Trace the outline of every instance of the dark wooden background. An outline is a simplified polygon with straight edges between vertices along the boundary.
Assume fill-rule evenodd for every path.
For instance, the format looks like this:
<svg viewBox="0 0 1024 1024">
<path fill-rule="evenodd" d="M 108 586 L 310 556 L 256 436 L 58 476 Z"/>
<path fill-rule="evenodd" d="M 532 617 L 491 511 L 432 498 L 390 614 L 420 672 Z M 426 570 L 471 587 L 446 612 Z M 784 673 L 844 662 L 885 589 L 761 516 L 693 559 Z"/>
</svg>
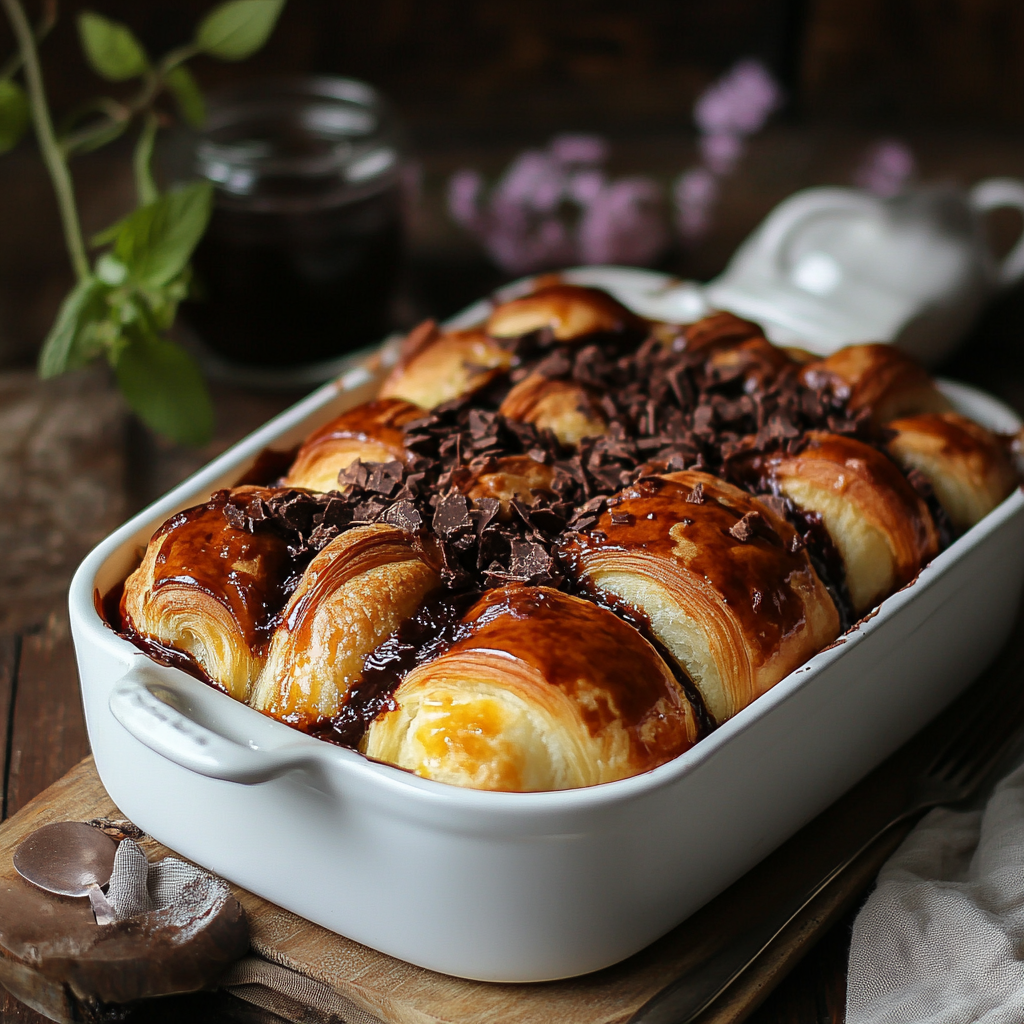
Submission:
<svg viewBox="0 0 1024 1024">
<path fill-rule="evenodd" d="M 756 54 L 767 62 L 787 88 L 787 106 L 752 144 L 739 169 L 726 180 L 713 232 L 698 247 L 668 256 L 665 268 L 704 280 L 717 273 L 736 245 L 781 198 L 804 185 L 847 182 L 868 143 L 894 134 L 913 145 L 923 179 L 969 183 L 989 175 L 1024 176 L 1024 5 L 1018 0 L 463 0 L 290 0 L 275 35 L 263 53 L 240 66 L 197 61 L 196 74 L 210 89 L 259 74 L 340 73 L 368 79 L 390 95 L 405 122 L 424 177 L 422 200 L 413 219 L 403 288 L 394 312 L 396 326 L 452 312 L 502 280 L 474 243 L 448 221 L 443 208 L 443 186 L 453 169 L 470 165 L 494 175 L 517 150 L 565 130 L 599 131 L 610 137 L 615 171 L 649 173 L 667 183 L 696 159 L 690 107 L 702 87 L 739 58 Z M 155 441 L 128 416 L 102 368 L 42 384 L 30 368 L 69 279 L 52 193 L 30 140 L 0 159 L 0 814 L 9 816 L 88 752 L 64 602 L 70 575 L 85 552 L 119 522 L 300 395 L 262 394 L 217 384 L 218 431 L 213 444 L 198 452 Z M 43 51 L 53 104 L 60 111 L 105 87 L 81 62 L 72 15 L 87 6 L 129 22 L 155 54 L 185 40 L 209 0 L 63 0 L 60 23 Z M 946 371 L 994 390 L 1024 414 L 1024 292 L 999 300 Z M 848 920 L 834 928 L 756 1015 L 759 1024 L 841 1022 Z M 132 203 L 127 145 L 118 145 L 78 160 L 75 171 L 86 227 L 92 231 L 109 223 Z M 222 1003 L 165 1007 L 160 1019 L 229 1012 Z M 35 1021 L 37 1016 L 0 994 L 0 1021 Z M 1020 227 L 1009 218 L 992 225 L 1003 246 Z M 0 17 L 0 60 L 12 49 L 10 35 Z"/>
</svg>

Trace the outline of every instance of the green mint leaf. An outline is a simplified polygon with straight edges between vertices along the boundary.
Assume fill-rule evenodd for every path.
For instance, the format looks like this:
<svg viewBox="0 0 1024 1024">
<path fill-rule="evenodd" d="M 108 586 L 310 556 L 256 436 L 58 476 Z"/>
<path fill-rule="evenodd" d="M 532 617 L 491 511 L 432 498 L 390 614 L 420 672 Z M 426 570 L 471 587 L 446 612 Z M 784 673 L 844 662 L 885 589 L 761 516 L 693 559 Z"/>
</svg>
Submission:
<svg viewBox="0 0 1024 1024">
<path fill-rule="evenodd" d="M 214 425 L 213 407 L 200 370 L 189 354 L 179 346 L 155 335 L 139 333 L 134 335 L 119 357 L 115 372 L 122 392 L 132 408 L 142 420 L 156 432 L 179 443 L 196 446 L 204 444 L 210 440 Z"/>
<path fill-rule="evenodd" d="M 129 28 L 122 23 L 108 19 L 94 12 L 86 11 L 79 15 L 78 22 L 79 35 L 88 63 L 97 74 L 110 81 L 123 81 L 143 75 L 150 65 L 144 49 Z"/>
<path fill-rule="evenodd" d="M 238 61 L 247 58 L 263 46 L 272 32 L 284 4 L 284 0 L 230 0 L 215 8 L 202 20 L 197 29 L 195 41 L 200 50 L 209 55 L 223 60 Z"/>
<path fill-rule="evenodd" d="M 90 277 L 78 283 L 65 299 L 61 306 L 53 326 L 44 342 L 39 358 L 38 371 L 42 378 L 50 378 L 83 365 L 89 356 L 82 343 L 89 327 L 105 317 L 107 309 L 104 299 L 109 286 L 97 278 Z"/>
<path fill-rule="evenodd" d="M 0 154 L 5 153 L 14 148 L 25 134 L 30 123 L 30 111 L 26 94 L 17 83 L 9 80 L 0 80 Z"/>
<path fill-rule="evenodd" d="M 178 65 L 165 75 L 165 84 L 174 97 L 180 115 L 186 123 L 195 128 L 201 128 L 206 121 L 206 107 L 204 98 L 197 82 L 189 69 L 184 65 Z"/>
<path fill-rule="evenodd" d="M 165 194 L 156 201 L 134 211 L 112 228 L 102 233 L 95 240 L 99 245 L 114 239 L 114 256 L 127 266 L 130 278 L 147 288 L 159 288 L 175 278 L 186 266 L 208 223 L 212 200 L 212 185 L 208 182 L 197 182 Z"/>
</svg>

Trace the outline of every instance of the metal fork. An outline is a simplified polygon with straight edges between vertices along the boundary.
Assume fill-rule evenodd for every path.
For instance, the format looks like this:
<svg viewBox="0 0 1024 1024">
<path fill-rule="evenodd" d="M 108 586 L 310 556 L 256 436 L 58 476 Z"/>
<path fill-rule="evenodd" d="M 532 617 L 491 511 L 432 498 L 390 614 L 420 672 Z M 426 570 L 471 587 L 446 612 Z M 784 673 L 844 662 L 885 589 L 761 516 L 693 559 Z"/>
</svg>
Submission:
<svg viewBox="0 0 1024 1024">
<path fill-rule="evenodd" d="M 630 1024 L 690 1024 L 759 959 L 775 940 L 829 884 L 858 861 L 872 847 L 900 825 L 908 826 L 937 806 L 961 803 L 975 796 L 986 781 L 990 781 L 1001 758 L 1021 732 L 1024 709 L 1024 679 L 1017 659 L 1009 671 L 1000 672 L 994 685 L 981 684 L 956 703 L 947 716 L 955 716 L 973 696 L 973 705 L 960 728 L 913 777 L 904 806 L 851 852 L 814 879 L 780 893 L 773 910 L 755 922 L 734 941 L 717 950 L 652 999 L 631 1018 Z"/>
</svg>

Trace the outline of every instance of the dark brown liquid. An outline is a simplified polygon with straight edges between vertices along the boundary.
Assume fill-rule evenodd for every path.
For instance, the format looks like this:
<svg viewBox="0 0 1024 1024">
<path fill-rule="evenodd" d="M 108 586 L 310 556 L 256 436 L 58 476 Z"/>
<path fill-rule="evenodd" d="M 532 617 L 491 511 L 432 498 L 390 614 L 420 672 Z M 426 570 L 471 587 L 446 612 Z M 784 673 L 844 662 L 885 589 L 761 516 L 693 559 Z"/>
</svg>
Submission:
<svg viewBox="0 0 1024 1024">
<path fill-rule="evenodd" d="M 290 366 L 327 359 L 377 341 L 388 331 L 390 303 L 400 264 L 403 234 L 398 186 L 351 202 L 307 211 L 248 210 L 217 201 L 208 230 L 193 258 L 201 300 L 187 303 L 185 313 L 208 347 L 235 363 L 265 366 Z"/>
<path fill-rule="evenodd" d="M 254 651 L 267 645 L 277 617 L 286 602 L 291 576 L 291 568 L 284 539 L 269 531 L 251 534 L 233 528 L 222 513 L 227 494 L 223 493 L 208 504 L 177 514 L 159 531 L 160 544 L 152 585 L 153 592 L 170 585 L 193 587 L 211 596 L 229 610 L 243 640 Z M 257 565 L 256 573 L 245 572 L 238 567 L 239 563 Z"/>
</svg>

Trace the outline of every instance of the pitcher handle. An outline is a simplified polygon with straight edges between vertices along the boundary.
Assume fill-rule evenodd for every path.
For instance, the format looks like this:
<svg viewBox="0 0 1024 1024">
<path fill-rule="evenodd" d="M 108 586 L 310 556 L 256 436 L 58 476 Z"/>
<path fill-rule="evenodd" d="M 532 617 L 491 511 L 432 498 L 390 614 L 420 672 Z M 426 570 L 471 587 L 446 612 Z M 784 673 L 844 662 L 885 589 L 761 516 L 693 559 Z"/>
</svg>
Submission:
<svg viewBox="0 0 1024 1024">
<path fill-rule="evenodd" d="M 969 203 L 980 215 L 999 208 L 1008 208 L 1017 209 L 1024 217 L 1024 181 L 1010 178 L 993 178 L 977 183 L 968 194 Z M 1011 250 L 1003 259 L 997 268 L 997 283 L 1002 287 L 1007 287 L 1017 282 L 1024 274 L 1024 229 Z"/>
</svg>

